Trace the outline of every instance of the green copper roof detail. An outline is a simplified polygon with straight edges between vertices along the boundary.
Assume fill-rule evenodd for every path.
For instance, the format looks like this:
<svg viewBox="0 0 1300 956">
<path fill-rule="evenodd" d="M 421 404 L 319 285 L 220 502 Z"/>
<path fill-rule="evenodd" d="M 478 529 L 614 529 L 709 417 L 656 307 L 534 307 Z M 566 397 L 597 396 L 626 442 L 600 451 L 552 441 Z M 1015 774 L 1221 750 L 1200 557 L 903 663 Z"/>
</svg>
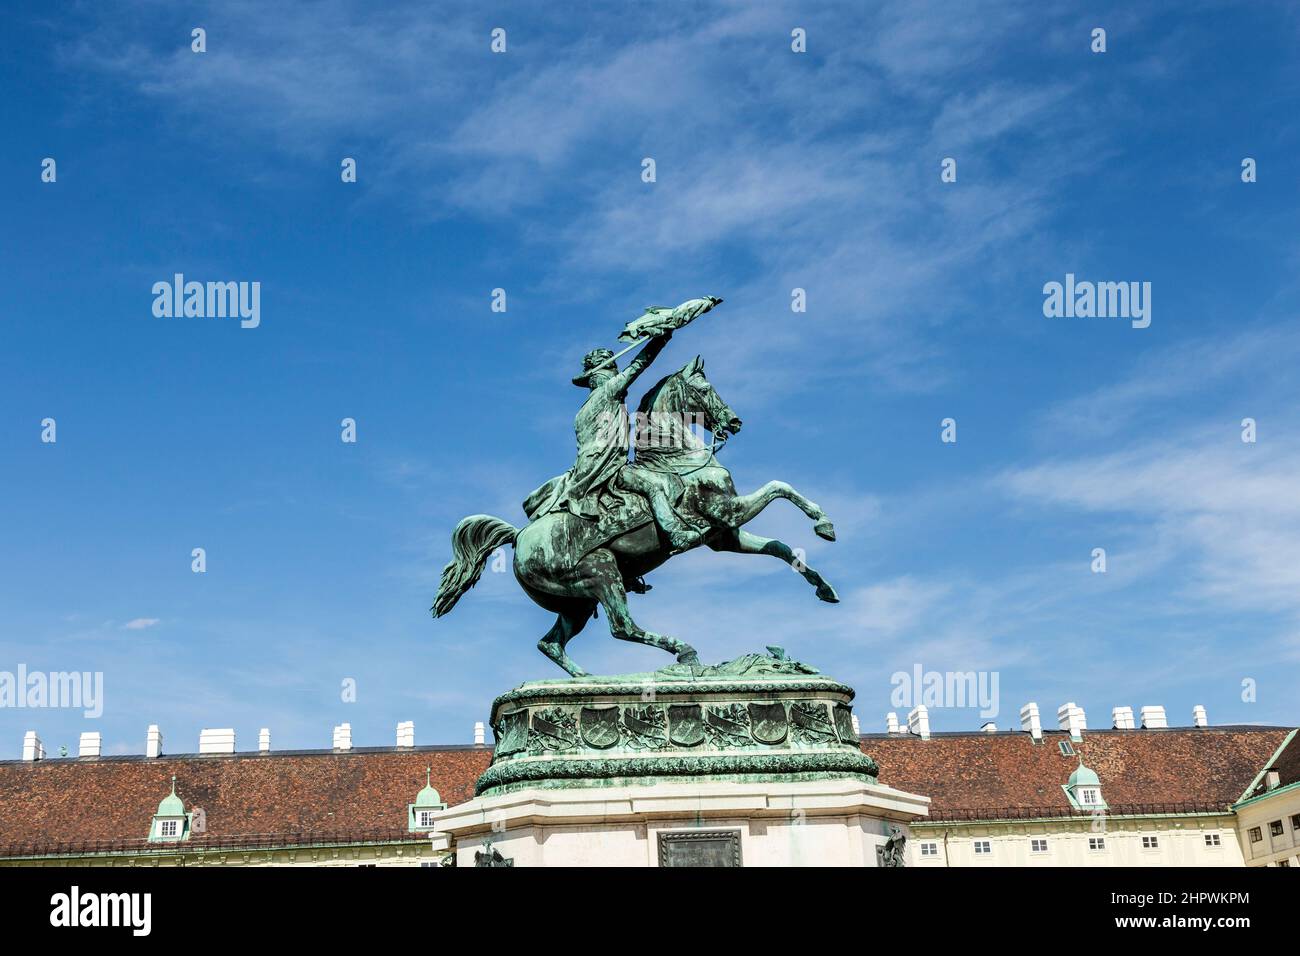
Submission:
<svg viewBox="0 0 1300 956">
<path fill-rule="evenodd" d="M 426 771 L 426 785 L 419 793 L 414 804 L 415 808 L 442 808 L 444 805 L 439 793 L 431 784 L 431 766 Z"/>
<path fill-rule="evenodd" d="M 1071 789 L 1082 786 L 1091 786 L 1100 787 L 1100 782 L 1098 776 L 1095 772 L 1080 762 L 1079 766 L 1071 775 L 1067 784 Z"/>
<path fill-rule="evenodd" d="M 175 791 L 176 778 L 173 774 L 171 793 L 160 802 L 156 816 L 185 816 L 185 811 L 183 801 L 177 795 Z"/>
</svg>

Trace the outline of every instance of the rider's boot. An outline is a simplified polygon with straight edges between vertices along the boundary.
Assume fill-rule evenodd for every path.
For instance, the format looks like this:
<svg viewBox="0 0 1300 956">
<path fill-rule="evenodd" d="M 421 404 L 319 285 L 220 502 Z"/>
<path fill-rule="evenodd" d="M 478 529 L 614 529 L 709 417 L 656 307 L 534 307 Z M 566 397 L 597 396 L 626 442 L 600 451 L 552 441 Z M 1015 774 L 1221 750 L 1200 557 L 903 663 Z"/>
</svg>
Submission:
<svg viewBox="0 0 1300 956">
<path fill-rule="evenodd" d="M 678 553 L 692 549 L 701 543 L 709 528 L 698 528 L 683 521 L 668 501 L 666 495 L 661 493 L 650 495 L 650 504 L 657 523 L 667 536 L 673 552 Z"/>
</svg>

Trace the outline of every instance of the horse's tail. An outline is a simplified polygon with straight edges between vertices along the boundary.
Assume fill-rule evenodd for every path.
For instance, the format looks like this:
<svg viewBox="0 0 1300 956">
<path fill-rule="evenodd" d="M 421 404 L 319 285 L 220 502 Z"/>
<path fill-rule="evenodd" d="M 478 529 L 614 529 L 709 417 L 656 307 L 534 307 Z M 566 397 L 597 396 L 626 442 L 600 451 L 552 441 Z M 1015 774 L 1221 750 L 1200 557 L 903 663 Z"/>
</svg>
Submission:
<svg viewBox="0 0 1300 956">
<path fill-rule="evenodd" d="M 487 515 L 473 515 L 460 520 L 452 535 L 453 560 L 443 568 L 439 589 L 432 610 L 434 617 L 440 617 L 451 611 L 461 596 L 477 583 L 489 555 L 498 548 L 514 542 L 519 530 L 503 520 Z"/>
</svg>

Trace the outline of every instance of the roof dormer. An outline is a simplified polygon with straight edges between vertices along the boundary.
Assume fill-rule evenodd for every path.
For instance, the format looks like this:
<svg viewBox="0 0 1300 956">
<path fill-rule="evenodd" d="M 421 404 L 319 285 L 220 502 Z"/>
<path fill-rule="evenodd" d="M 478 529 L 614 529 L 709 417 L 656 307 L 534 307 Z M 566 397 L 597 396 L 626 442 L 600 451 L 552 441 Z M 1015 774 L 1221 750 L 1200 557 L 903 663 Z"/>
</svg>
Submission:
<svg viewBox="0 0 1300 956">
<path fill-rule="evenodd" d="M 1072 806 L 1076 809 L 1087 811 L 1106 810 L 1107 806 L 1103 798 L 1099 777 L 1093 770 L 1085 766 L 1080 758 L 1079 765 L 1069 778 L 1068 782 L 1063 788 Z"/>
<path fill-rule="evenodd" d="M 148 840 L 152 842 L 173 842 L 188 839 L 190 834 L 191 814 L 186 812 L 183 802 L 176 793 L 176 778 L 173 774 L 171 793 L 162 799 L 158 807 L 157 813 L 153 816 Z"/>
<path fill-rule="evenodd" d="M 426 786 L 420 790 L 413 804 L 408 805 L 408 829 L 413 832 L 428 831 L 433 829 L 437 812 L 446 809 L 446 805 L 442 800 L 439 793 L 431 784 L 431 768 L 426 768 Z"/>
</svg>

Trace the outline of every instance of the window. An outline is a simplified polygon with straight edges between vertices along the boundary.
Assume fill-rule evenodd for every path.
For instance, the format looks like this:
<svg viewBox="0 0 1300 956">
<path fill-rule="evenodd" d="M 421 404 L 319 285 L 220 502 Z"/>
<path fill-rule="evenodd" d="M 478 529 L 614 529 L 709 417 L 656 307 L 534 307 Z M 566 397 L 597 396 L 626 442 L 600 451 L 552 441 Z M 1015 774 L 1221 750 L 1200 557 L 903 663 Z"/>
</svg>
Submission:
<svg viewBox="0 0 1300 956">
<path fill-rule="evenodd" d="M 1221 841 L 1220 834 L 1216 833 L 1208 833 L 1204 835 L 1205 846 L 1210 847 L 1217 847 L 1221 846 Z"/>
<path fill-rule="evenodd" d="M 1271 836 L 1279 836 L 1283 835 L 1283 825 L 1281 820 L 1280 820 L 1270 822 L 1269 827 Z"/>
<path fill-rule="evenodd" d="M 974 843 L 974 851 L 976 855 L 986 855 L 991 854 L 991 841 L 987 840 L 976 840 Z"/>
<path fill-rule="evenodd" d="M 1060 752 L 1063 756 L 1070 756 L 1074 755 L 1074 751 L 1069 740 L 1060 740 L 1058 744 Z"/>
<path fill-rule="evenodd" d="M 1043 839 L 1036 838 L 1031 840 L 1031 852 L 1036 853 L 1046 853 L 1048 848 L 1048 842 L 1044 837 Z"/>
<path fill-rule="evenodd" d="M 430 810 L 421 810 L 417 812 L 418 826 L 430 828 L 434 826 L 436 811 Z"/>
<path fill-rule="evenodd" d="M 1291 824 L 1293 831 L 1300 832 L 1300 814 L 1291 815 Z"/>
<path fill-rule="evenodd" d="M 163 837 L 176 837 L 178 834 L 178 821 L 174 820 L 166 820 L 160 822 L 159 835 Z"/>
<path fill-rule="evenodd" d="M 925 842 L 920 844 L 920 852 L 922 857 L 937 857 L 938 853 L 938 844 L 933 842 Z"/>
<path fill-rule="evenodd" d="M 1142 843 L 1143 849 L 1158 849 L 1159 845 L 1157 836 L 1142 836 Z"/>
<path fill-rule="evenodd" d="M 1082 806 L 1094 806 L 1100 803 L 1099 791 L 1095 788 L 1089 787 L 1079 789 L 1079 799 Z"/>
<path fill-rule="evenodd" d="M 1277 861 L 1277 867 L 1290 867 L 1290 861 L 1287 859 L 1281 859 Z"/>
<path fill-rule="evenodd" d="M 1262 841 L 1262 830 L 1258 827 L 1254 827 L 1249 830 L 1249 840 L 1253 843 Z"/>
<path fill-rule="evenodd" d="M 1090 837 L 1088 842 L 1089 850 L 1092 851 L 1105 851 L 1105 837 Z"/>
</svg>

